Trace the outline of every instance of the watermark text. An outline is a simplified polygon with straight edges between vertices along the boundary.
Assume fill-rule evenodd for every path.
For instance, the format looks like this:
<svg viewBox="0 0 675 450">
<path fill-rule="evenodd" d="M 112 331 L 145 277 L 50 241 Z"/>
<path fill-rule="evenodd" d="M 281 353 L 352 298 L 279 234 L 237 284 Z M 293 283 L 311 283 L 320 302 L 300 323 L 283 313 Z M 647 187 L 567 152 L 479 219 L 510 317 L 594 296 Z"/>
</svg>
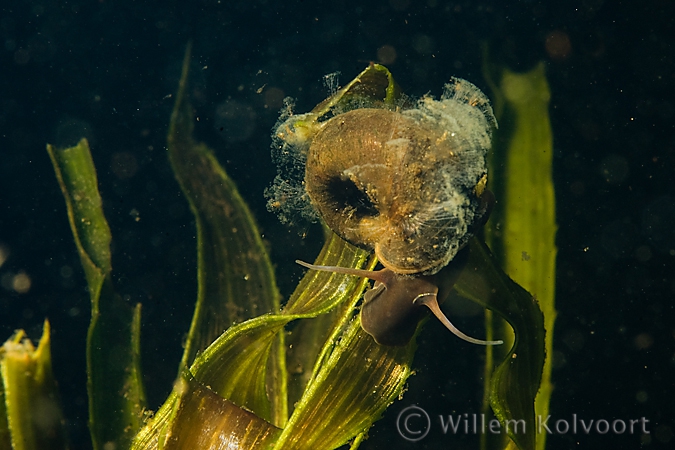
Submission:
<svg viewBox="0 0 675 450">
<path fill-rule="evenodd" d="M 620 418 L 606 419 L 581 418 L 575 413 L 570 417 L 556 418 L 549 415 L 536 417 L 534 423 L 528 423 L 523 419 L 512 419 L 501 422 L 484 414 L 431 414 L 417 405 L 410 405 L 399 412 L 396 423 L 397 429 L 401 437 L 412 442 L 420 441 L 426 437 L 432 428 L 439 430 L 442 434 L 525 434 L 529 427 L 534 427 L 537 434 L 561 435 L 570 434 L 617 434 L 650 434 L 649 427 L 649 419 L 643 417 L 632 419 L 624 419 Z"/>
</svg>

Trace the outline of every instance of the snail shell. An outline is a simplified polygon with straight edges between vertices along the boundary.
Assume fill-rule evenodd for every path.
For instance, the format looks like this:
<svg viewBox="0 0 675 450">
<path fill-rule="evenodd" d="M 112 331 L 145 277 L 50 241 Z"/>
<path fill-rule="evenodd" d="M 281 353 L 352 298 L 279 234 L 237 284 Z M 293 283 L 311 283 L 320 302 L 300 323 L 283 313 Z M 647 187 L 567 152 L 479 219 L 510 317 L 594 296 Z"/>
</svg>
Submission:
<svg viewBox="0 0 675 450">
<path fill-rule="evenodd" d="M 305 169 L 305 188 L 313 205 L 330 228 L 348 242 L 364 248 L 373 249 L 381 263 L 387 268 L 398 274 L 434 274 L 447 265 L 468 240 L 475 225 L 480 224 L 487 207 L 481 200 L 487 175 L 485 158 L 495 120 L 487 98 L 472 83 L 457 79 L 454 85 L 446 87 L 446 92 L 440 102 L 427 97 L 421 100 L 416 108 L 400 111 L 369 108 L 354 109 L 325 121 L 310 142 Z"/>
</svg>

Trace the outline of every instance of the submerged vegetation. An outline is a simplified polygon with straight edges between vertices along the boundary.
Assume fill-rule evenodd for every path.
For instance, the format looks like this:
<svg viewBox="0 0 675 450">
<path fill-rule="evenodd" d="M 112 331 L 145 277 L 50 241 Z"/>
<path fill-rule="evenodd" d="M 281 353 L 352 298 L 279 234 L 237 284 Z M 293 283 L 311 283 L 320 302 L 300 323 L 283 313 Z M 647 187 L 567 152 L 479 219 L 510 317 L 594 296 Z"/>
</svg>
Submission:
<svg viewBox="0 0 675 450">
<path fill-rule="evenodd" d="M 347 444 L 356 449 L 388 406 L 401 396 L 412 369 L 417 337 L 424 323 L 414 323 L 413 336 L 396 346 L 381 345 L 363 328 L 358 314 L 367 281 L 344 272 L 308 271 L 283 307 L 272 265 L 251 212 L 208 146 L 193 139 L 194 117 L 187 90 L 190 55 L 188 49 L 169 130 L 168 157 L 197 223 L 198 289 L 194 315 L 173 391 L 153 416 L 147 416 L 139 352 L 141 307 L 131 307 L 116 295 L 110 272 L 110 230 L 103 215 L 94 166 L 86 139 L 70 149 L 47 148 L 67 205 L 68 216 L 91 295 L 92 318 L 87 339 L 87 360 L 90 430 L 94 448 L 172 449 L 191 448 L 332 449 Z M 499 442 L 497 446 L 513 445 L 522 450 L 536 449 L 535 402 L 545 358 L 544 318 L 535 298 L 506 275 L 486 245 L 476 236 L 467 239 L 468 254 L 452 285 L 455 292 L 493 311 L 511 325 L 515 336 L 489 374 L 485 398 L 514 443 Z M 66 448 L 54 384 L 49 368 L 49 328 L 45 325 L 44 338 L 35 352 L 20 332 L 1 349 L 3 390 L 0 405 L 0 449 Z M 302 125 L 309 127 L 324 115 L 364 107 L 385 109 L 406 102 L 386 67 L 372 64 L 345 87 L 315 108 Z M 378 262 L 372 253 L 352 245 L 326 228 L 326 240 L 314 265 L 373 270 Z M 20 389 L 30 395 L 14 396 L 26 369 L 15 369 L 10 351 L 20 346 L 28 364 L 38 365 L 34 385 Z M 37 426 L 30 416 L 37 413 L 35 396 L 51 399 L 54 413 L 49 430 Z M 293 363 L 307 369 L 300 374 L 288 370 L 291 347 Z M 27 441 L 25 436 L 47 434 L 48 443 Z M 524 420 L 525 432 L 517 432 L 506 424 Z M 298 321 L 290 334 L 284 331 L 290 321 Z M 472 215 L 482 206 L 475 198 Z"/>
</svg>

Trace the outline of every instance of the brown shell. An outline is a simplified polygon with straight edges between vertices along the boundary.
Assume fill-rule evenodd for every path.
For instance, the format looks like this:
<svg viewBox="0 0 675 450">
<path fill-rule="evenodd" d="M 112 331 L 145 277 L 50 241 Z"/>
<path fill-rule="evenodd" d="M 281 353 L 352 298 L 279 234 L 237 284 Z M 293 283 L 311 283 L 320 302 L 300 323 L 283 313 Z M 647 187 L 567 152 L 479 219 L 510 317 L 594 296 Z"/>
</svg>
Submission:
<svg viewBox="0 0 675 450">
<path fill-rule="evenodd" d="M 361 247 L 372 248 L 383 265 L 398 273 L 409 274 L 436 271 L 445 266 L 465 242 L 465 236 L 468 231 L 467 216 L 474 218 L 479 202 L 474 189 L 479 180 L 474 178 L 455 192 L 448 192 L 448 177 L 462 169 L 463 162 L 458 155 L 457 141 L 433 122 L 420 120 L 396 111 L 364 108 L 350 111 L 330 119 L 313 138 L 306 163 L 305 186 L 312 202 L 330 228 L 346 240 Z M 456 215 L 451 209 L 459 211 Z"/>
<path fill-rule="evenodd" d="M 268 192 L 271 207 L 285 220 L 291 221 L 294 212 L 313 219 L 320 216 L 333 231 L 352 244 L 374 250 L 383 265 L 398 274 L 435 274 L 450 262 L 472 235 L 472 230 L 481 225 L 486 209 L 483 193 L 487 176 L 486 155 L 491 143 L 491 132 L 496 123 L 488 100 L 480 90 L 466 80 L 455 79 L 446 86 L 440 101 L 426 96 L 407 109 L 359 108 L 344 112 L 332 111 L 337 115 L 323 122 L 315 112 L 283 116 L 275 131 L 277 158 L 280 163 L 280 174 Z M 292 182 L 298 167 L 305 168 L 302 183 Z"/>
</svg>

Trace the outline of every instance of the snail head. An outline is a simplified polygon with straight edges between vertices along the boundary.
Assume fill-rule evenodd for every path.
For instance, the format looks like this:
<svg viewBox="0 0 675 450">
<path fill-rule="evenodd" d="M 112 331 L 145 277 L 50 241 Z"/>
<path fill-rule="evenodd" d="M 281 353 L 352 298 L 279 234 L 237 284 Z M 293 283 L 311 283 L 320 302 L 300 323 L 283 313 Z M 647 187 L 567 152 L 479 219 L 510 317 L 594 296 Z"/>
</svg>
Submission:
<svg viewBox="0 0 675 450">
<path fill-rule="evenodd" d="M 466 251 L 462 251 L 459 257 L 439 273 L 429 276 L 421 275 L 415 276 L 399 275 L 386 268 L 376 271 L 362 270 L 342 267 L 313 265 L 302 261 L 295 261 L 308 269 L 334 272 L 368 278 L 375 281 L 373 287 L 365 292 L 360 317 L 362 328 L 381 345 L 400 346 L 408 343 L 416 331 L 418 324 L 429 311 L 449 330 L 462 340 L 479 345 L 500 345 L 503 341 L 485 341 L 468 336 L 457 328 L 440 309 L 439 302 L 444 301 L 466 262 Z"/>
</svg>

